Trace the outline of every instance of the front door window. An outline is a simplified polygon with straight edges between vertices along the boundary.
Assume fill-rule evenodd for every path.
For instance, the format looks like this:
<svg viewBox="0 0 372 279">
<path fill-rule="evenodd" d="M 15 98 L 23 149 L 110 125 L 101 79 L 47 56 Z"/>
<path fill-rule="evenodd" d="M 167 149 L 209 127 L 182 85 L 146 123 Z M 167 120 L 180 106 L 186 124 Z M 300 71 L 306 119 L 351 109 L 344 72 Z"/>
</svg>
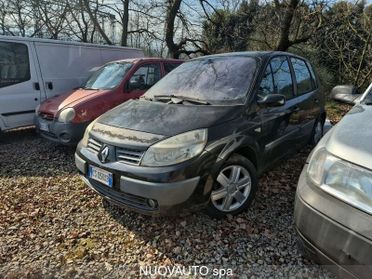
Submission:
<svg viewBox="0 0 372 279">
<path fill-rule="evenodd" d="M 287 58 L 284 56 L 278 56 L 280 57 L 276 57 L 271 60 L 271 66 L 273 74 L 274 82 L 274 87 L 276 94 L 280 94 L 285 96 L 287 100 L 291 99 L 294 97 L 293 90 L 293 84 L 291 72 L 289 64 Z"/>
<path fill-rule="evenodd" d="M 12 85 L 26 81 L 31 79 L 28 51 L 28 49 L 25 44 L 10 42 L 0 42 L 0 88 Z"/>
<path fill-rule="evenodd" d="M 134 73 L 129 82 L 131 89 L 146 90 L 148 89 L 156 83 L 161 77 L 160 65 L 158 64 L 149 64 L 141 66 L 135 73 Z"/>
</svg>

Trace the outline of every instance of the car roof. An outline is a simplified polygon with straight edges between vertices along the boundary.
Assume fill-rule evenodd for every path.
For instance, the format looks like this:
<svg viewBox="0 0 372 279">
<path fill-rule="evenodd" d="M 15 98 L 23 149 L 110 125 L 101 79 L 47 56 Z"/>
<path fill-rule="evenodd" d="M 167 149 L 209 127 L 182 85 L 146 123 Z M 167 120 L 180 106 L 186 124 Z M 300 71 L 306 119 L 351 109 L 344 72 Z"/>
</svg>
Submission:
<svg viewBox="0 0 372 279">
<path fill-rule="evenodd" d="M 281 55 L 288 55 L 294 57 L 296 57 L 307 60 L 306 59 L 295 54 L 287 52 L 279 51 L 243 51 L 239 52 L 232 52 L 216 54 L 204 56 L 202 56 L 194 59 L 206 59 L 218 57 L 237 57 L 242 56 L 251 57 L 255 57 L 263 59 L 266 59 L 274 56 Z"/>
<path fill-rule="evenodd" d="M 2 40 L 11 41 L 20 41 L 31 42 L 48 43 L 62 45 L 72 45 L 76 46 L 95 47 L 104 48 L 119 49 L 140 50 L 142 51 L 142 49 L 133 47 L 125 47 L 123 46 L 113 45 L 97 44 L 85 42 L 70 41 L 61 39 L 57 40 L 55 39 L 48 39 L 32 37 L 11 36 L 5 35 L 0 35 L 0 39 Z"/>
<path fill-rule="evenodd" d="M 138 63 L 144 61 L 149 61 L 170 62 L 181 63 L 185 61 L 177 59 L 172 59 L 153 57 L 140 57 L 136 58 L 133 58 L 117 60 L 109 62 L 109 63 L 122 62 Z"/>
</svg>

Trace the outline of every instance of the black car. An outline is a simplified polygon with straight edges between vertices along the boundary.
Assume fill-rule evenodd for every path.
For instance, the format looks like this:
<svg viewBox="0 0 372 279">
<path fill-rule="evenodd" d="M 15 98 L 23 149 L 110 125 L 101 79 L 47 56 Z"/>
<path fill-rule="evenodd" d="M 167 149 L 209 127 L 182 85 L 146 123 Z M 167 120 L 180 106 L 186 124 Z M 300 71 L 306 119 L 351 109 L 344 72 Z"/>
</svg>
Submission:
<svg viewBox="0 0 372 279">
<path fill-rule="evenodd" d="M 84 138 L 79 144 L 75 155 L 76 165 L 86 184 L 113 203 L 145 213 L 154 215 L 177 212 L 181 209 L 192 209 L 205 207 L 211 216 L 222 217 L 228 214 L 238 214 L 250 205 L 258 188 L 258 177 L 275 164 L 309 142 L 316 143 L 322 137 L 325 118 L 324 96 L 320 88 L 318 78 L 309 62 L 305 59 L 286 52 L 241 52 L 206 56 L 188 61 L 170 73 L 151 88 L 141 99 L 130 101 L 111 110 L 97 119 L 87 128 Z"/>
</svg>

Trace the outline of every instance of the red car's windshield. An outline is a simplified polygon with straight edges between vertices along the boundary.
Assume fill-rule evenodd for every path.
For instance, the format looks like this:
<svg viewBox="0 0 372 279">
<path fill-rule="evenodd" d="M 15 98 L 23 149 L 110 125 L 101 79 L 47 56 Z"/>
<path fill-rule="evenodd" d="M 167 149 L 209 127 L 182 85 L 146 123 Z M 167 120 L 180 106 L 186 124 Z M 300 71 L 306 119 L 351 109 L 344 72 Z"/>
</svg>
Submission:
<svg viewBox="0 0 372 279">
<path fill-rule="evenodd" d="M 91 76 L 85 84 L 84 89 L 111 89 L 117 87 L 120 83 L 125 75 L 131 67 L 133 63 L 125 63 L 119 62 L 121 63 L 113 63 L 107 64 L 96 71 Z"/>
</svg>

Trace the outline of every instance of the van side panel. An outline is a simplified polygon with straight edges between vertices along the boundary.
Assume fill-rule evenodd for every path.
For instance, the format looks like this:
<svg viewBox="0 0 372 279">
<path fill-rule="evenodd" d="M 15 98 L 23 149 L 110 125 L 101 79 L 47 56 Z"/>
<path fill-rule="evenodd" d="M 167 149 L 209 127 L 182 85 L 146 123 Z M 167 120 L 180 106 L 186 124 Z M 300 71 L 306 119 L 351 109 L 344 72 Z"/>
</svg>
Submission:
<svg viewBox="0 0 372 279">
<path fill-rule="evenodd" d="M 103 48 L 86 46 L 59 44 L 57 44 L 34 42 L 39 61 L 43 80 L 46 90 L 46 98 L 62 94 L 72 89 L 82 86 L 90 75 L 90 70 L 98 67 L 110 61 L 115 60 L 143 56 L 143 52 L 135 49 L 120 49 L 101 47 Z"/>
<path fill-rule="evenodd" d="M 4 130 L 22 126 L 32 125 L 33 121 L 34 111 L 40 100 L 41 88 L 37 88 L 38 78 L 37 71 L 38 67 L 34 52 L 32 43 L 25 41 L 16 41 L 0 40 L 0 82 L 0 112 L 3 128 Z"/>
<path fill-rule="evenodd" d="M 143 57 L 144 55 L 142 51 L 137 49 L 124 49 L 126 50 L 111 48 L 102 48 L 101 50 L 102 64 L 104 64 L 108 62 L 116 60 L 134 58 Z"/>
<path fill-rule="evenodd" d="M 83 46 L 75 46 L 60 44 L 55 44 L 35 42 L 35 47 L 40 65 L 43 83 L 46 89 L 46 98 L 47 98 L 64 93 L 74 88 L 81 86 L 87 78 L 89 70 L 94 67 L 101 65 L 101 53 L 99 48 L 91 48 Z"/>
</svg>

